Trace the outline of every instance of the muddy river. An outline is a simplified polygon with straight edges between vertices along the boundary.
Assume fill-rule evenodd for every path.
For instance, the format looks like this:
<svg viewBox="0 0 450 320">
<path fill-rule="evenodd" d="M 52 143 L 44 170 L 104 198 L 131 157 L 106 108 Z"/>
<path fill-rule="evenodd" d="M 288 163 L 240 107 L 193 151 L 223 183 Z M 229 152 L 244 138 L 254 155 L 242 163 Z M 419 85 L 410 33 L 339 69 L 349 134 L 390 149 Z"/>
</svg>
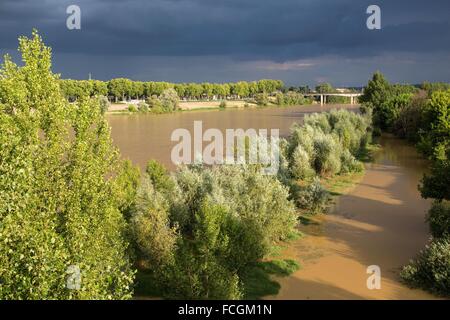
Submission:
<svg viewBox="0 0 450 320">
<path fill-rule="evenodd" d="M 136 164 L 142 167 L 151 159 L 156 159 L 171 169 L 176 168 L 171 160 L 171 150 L 179 142 L 171 142 L 171 136 L 174 129 L 183 128 L 189 130 L 193 136 L 194 121 L 202 121 L 204 131 L 210 128 L 218 128 L 224 135 L 226 129 L 236 129 L 241 128 L 245 130 L 250 129 L 278 129 L 281 136 L 287 135 L 290 127 L 293 123 L 301 121 L 305 114 L 324 111 L 336 108 L 358 109 L 358 106 L 340 105 L 329 105 L 323 106 L 311 105 L 309 106 L 301 106 L 278 108 L 266 108 L 258 109 L 254 108 L 242 109 L 214 110 L 191 111 L 159 115 L 134 115 L 114 114 L 108 115 L 108 120 L 112 128 L 112 135 L 114 143 L 118 146 L 123 157 L 131 159 Z"/>
</svg>

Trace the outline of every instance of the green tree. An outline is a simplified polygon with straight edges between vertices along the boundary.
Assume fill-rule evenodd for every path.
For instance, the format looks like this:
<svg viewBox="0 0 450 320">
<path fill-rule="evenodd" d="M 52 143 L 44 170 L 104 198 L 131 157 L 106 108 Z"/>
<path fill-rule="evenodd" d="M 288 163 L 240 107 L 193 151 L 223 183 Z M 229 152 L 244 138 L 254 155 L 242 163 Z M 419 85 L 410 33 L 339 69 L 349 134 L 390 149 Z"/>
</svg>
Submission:
<svg viewBox="0 0 450 320">
<path fill-rule="evenodd" d="M 105 114 L 108 110 L 111 104 L 110 103 L 106 96 L 97 96 L 97 100 L 98 99 L 102 114 Z"/>
<path fill-rule="evenodd" d="M 97 99 L 82 98 L 75 104 L 69 104 L 61 92 L 58 77 L 51 72 L 51 50 L 44 45 L 36 30 L 30 39 L 23 37 L 19 38 L 19 50 L 22 54 L 23 66 L 18 68 L 7 55 L 0 73 L 0 146 L 0 237 L 2 241 L 0 248 L 0 299 L 112 299 L 131 298 L 133 275 L 127 255 L 127 243 L 124 237 L 126 226 L 115 199 L 113 171 L 118 165 L 118 155 L 112 144 L 108 125 L 101 112 Z M 81 275 L 80 290 L 73 290 L 66 287 L 68 274 L 71 266 L 79 269 Z"/>
<path fill-rule="evenodd" d="M 179 103 L 179 98 L 176 91 L 172 88 L 168 88 L 170 89 L 165 89 L 161 94 L 159 98 L 161 102 L 163 108 L 168 112 L 176 111 L 178 109 Z"/>
<path fill-rule="evenodd" d="M 132 84 L 131 80 L 123 78 L 116 78 L 118 79 L 113 79 L 108 82 L 108 88 L 109 94 L 115 98 L 116 102 L 119 98 L 123 100 L 126 100 L 126 98 L 130 97 L 130 93 L 132 92 Z"/>
<path fill-rule="evenodd" d="M 258 85 L 256 81 L 253 81 L 248 84 L 249 90 L 249 94 L 252 98 L 253 97 L 258 93 Z"/>
<path fill-rule="evenodd" d="M 373 113 L 373 121 L 374 125 L 384 130 L 390 130 L 397 121 L 402 110 L 406 108 L 410 104 L 412 99 L 412 95 L 408 93 L 404 93 L 402 94 L 389 96 L 386 100 L 379 105 L 375 106 Z"/>
<path fill-rule="evenodd" d="M 359 99 L 360 102 L 364 104 L 368 108 L 373 108 L 382 104 L 386 99 L 389 95 L 390 88 L 390 84 L 381 72 L 377 71 L 372 77 L 372 78 L 364 89 L 363 94 Z"/>
<path fill-rule="evenodd" d="M 234 89 L 233 93 L 239 97 L 247 97 L 249 94 L 250 93 L 248 83 L 243 81 L 239 81 L 241 82 L 237 82 L 234 88 Z"/>
<path fill-rule="evenodd" d="M 169 211 L 169 204 L 162 194 L 155 189 L 148 176 L 144 176 L 144 179 L 138 189 L 136 201 L 136 206 L 131 221 L 132 232 L 137 251 L 138 259 L 142 260 L 145 267 L 151 271 L 159 273 L 158 277 L 160 282 L 156 285 L 163 286 L 167 279 L 164 276 L 164 268 L 174 263 L 174 255 L 178 236 L 176 228 L 170 226 Z"/>
<path fill-rule="evenodd" d="M 144 95 L 145 89 L 144 83 L 139 81 L 132 81 L 131 83 L 131 87 L 130 96 L 135 98 L 138 99 L 142 97 Z"/>
<path fill-rule="evenodd" d="M 156 191 L 163 193 L 169 193 L 173 191 L 175 186 L 174 182 L 170 176 L 168 170 L 161 164 L 155 160 L 150 160 L 147 164 L 145 172 L 150 180 Z"/>
<path fill-rule="evenodd" d="M 107 83 L 102 81 L 96 80 L 92 80 L 93 86 L 93 95 L 102 96 L 107 96 L 108 94 L 108 90 Z"/>
<path fill-rule="evenodd" d="M 257 105 L 262 106 L 267 106 L 269 103 L 268 97 L 267 93 L 263 92 L 264 93 L 259 93 L 255 95 L 255 100 L 257 104 Z"/>
<path fill-rule="evenodd" d="M 421 86 L 421 89 L 425 90 L 428 94 L 430 97 L 434 91 L 445 91 L 450 89 L 450 83 L 437 82 L 433 83 L 428 82 L 424 82 Z"/>
<path fill-rule="evenodd" d="M 180 98 L 181 98 L 185 97 L 186 93 L 186 84 L 175 84 L 174 87 L 175 90 Z"/>
<path fill-rule="evenodd" d="M 121 211 L 124 217 L 128 219 L 134 209 L 136 200 L 137 189 L 138 189 L 141 176 L 139 168 L 134 166 L 130 160 L 122 161 L 118 170 L 114 185 L 115 188 L 116 198 L 115 200 L 117 201 L 119 210 Z"/>
<path fill-rule="evenodd" d="M 208 99 L 212 98 L 213 95 L 214 85 L 210 83 L 204 83 L 202 84 L 203 90 L 203 95 Z"/>
<path fill-rule="evenodd" d="M 450 200 L 450 159 L 449 161 L 450 154 L 450 150 L 447 153 L 447 158 L 442 160 L 436 160 L 432 163 L 430 172 L 424 175 L 424 176 L 419 187 L 419 189 L 423 198 L 432 198 L 441 200 L 443 199 Z"/>
<path fill-rule="evenodd" d="M 186 94 L 189 98 L 194 99 L 192 98 L 198 99 L 200 98 L 203 91 L 203 87 L 199 84 L 193 83 L 189 83 L 187 86 L 186 90 Z"/>
<path fill-rule="evenodd" d="M 433 92 L 429 101 L 425 107 L 424 114 L 424 122 L 426 125 L 421 136 L 421 141 L 418 147 L 425 153 L 435 159 L 444 160 L 447 158 L 446 153 L 450 146 L 450 89 L 446 91 L 439 91 Z"/>
<path fill-rule="evenodd" d="M 322 83 L 318 85 L 317 85 L 315 89 L 317 93 L 330 93 L 335 92 L 335 90 L 331 84 L 327 83 Z"/>
<path fill-rule="evenodd" d="M 178 243 L 179 248 L 177 252 L 175 262 L 171 269 L 172 276 L 168 281 L 171 286 L 171 290 L 167 293 L 169 297 L 175 298 L 194 299 L 237 299 L 241 298 L 241 293 L 238 274 L 226 268 L 226 252 L 228 251 L 229 243 L 226 227 L 226 221 L 229 215 L 227 210 L 223 207 L 205 200 L 194 214 L 192 224 L 191 234 L 182 237 Z"/>
</svg>

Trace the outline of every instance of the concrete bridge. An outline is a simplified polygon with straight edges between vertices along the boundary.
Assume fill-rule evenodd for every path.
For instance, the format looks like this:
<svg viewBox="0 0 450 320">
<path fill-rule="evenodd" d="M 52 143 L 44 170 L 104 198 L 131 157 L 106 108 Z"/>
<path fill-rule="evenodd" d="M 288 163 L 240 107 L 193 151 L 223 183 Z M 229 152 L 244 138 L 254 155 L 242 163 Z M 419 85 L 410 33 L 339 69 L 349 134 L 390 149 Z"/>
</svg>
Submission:
<svg viewBox="0 0 450 320">
<path fill-rule="evenodd" d="M 355 104 L 355 98 L 360 96 L 363 94 L 361 93 L 341 93 L 337 92 L 335 93 L 312 93 L 304 94 L 305 97 L 309 96 L 310 97 L 320 97 L 320 103 L 321 105 L 326 104 L 326 98 L 329 96 L 335 96 L 350 97 L 350 104 Z"/>
</svg>

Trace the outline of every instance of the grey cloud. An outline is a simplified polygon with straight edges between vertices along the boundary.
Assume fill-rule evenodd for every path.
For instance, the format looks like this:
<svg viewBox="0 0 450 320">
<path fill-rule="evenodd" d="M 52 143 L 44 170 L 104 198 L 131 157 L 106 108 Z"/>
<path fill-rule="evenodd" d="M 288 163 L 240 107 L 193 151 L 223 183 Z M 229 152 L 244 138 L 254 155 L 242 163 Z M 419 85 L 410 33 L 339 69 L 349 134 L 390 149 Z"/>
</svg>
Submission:
<svg viewBox="0 0 450 320">
<path fill-rule="evenodd" d="M 128 0 L 70 1 L 66 0 L 22 1 L 3 0 L 0 4 L 0 45 L 3 50 L 15 48 L 17 44 L 17 37 L 22 34 L 29 34 L 33 27 L 37 27 L 54 50 L 55 58 L 59 56 L 64 63 L 57 64 L 63 74 L 76 76 L 80 68 L 62 57 L 73 56 L 82 57 L 86 67 L 98 70 L 100 74 L 109 75 L 119 68 L 120 61 L 129 61 L 143 58 L 154 67 L 147 72 L 148 76 L 164 73 L 164 68 L 171 68 L 162 61 L 190 61 L 206 74 L 208 69 L 223 75 L 224 82 L 229 78 L 227 63 L 250 66 L 252 61 L 270 61 L 277 63 L 308 59 L 320 59 L 326 56 L 335 56 L 337 65 L 329 66 L 329 70 L 339 70 L 339 59 L 359 59 L 376 62 L 376 57 L 386 56 L 404 57 L 404 53 L 429 57 L 431 53 L 447 58 L 450 51 L 450 2 L 443 0 L 428 1 L 386 0 L 376 1 L 382 9 L 382 30 L 370 31 L 365 27 L 366 15 L 365 10 L 372 1 L 328 0 L 222 0 L 218 1 L 204 0 Z M 65 9 L 69 4 L 78 4 L 82 11 L 82 31 L 68 31 L 65 26 L 66 16 Z M 88 61 L 110 61 L 111 64 L 102 63 L 102 70 Z M 189 78 L 182 67 L 178 69 L 178 78 Z M 317 65 L 309 70 L 316 77 L 320 77 Z M 250 74 L 259 74 L 262 70 L 246 70 Z M 176 72 L 170 71 L 171 77 L 176 77 Z M 378 60 L 379 66 L 383 66 L 383 61 Z M 137 74 L 130 71 L 128 76 Z M 215 56 L 216 65 L 212 64 Z M 410 68 L 421 68 L 417 65 Z"/>
</svg>

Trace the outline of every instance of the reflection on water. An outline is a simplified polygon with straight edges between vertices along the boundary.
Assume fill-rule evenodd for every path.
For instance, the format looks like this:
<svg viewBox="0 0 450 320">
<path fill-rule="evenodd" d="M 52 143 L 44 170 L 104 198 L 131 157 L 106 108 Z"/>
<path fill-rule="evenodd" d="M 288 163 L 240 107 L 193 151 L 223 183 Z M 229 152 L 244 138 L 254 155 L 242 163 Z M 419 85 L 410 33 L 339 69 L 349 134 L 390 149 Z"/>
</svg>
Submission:
<svg viewBox="0 0 450 320">
<path fill-rule="evenodd" d="M 108 115 L 108 120 L 112 128 L 112 136 L 114 143 L 118 146 L 123 157 L 130 159 L 143 168 L 149 159 L 156 159 L 171 169 L 175 169 L 169 157 L 173 146 L 178 142 L 170 142 L 171 135 L 174 130 L 180 128 L 188 129 L 192 134 L 194 120 L 203 121 L 203 132 L 210 128 L 220 129 L 224 135 L 226 129 L 235 129 L 240 128 L 245 129 L 279 129 L 281 137 L 287 135 L 292 124 L 301 121 L 306 113 L 325 111 L 340 107 L 351 108 L 347 106 L 339 106 L 335 105 L 323 106 L 313 105 L 315 106 L 303 106 L 279 108 L 247 109 L 195 111 L 158 115 Z M 352 106 L 356 110 L 359 106 Z"/>
</svg>

